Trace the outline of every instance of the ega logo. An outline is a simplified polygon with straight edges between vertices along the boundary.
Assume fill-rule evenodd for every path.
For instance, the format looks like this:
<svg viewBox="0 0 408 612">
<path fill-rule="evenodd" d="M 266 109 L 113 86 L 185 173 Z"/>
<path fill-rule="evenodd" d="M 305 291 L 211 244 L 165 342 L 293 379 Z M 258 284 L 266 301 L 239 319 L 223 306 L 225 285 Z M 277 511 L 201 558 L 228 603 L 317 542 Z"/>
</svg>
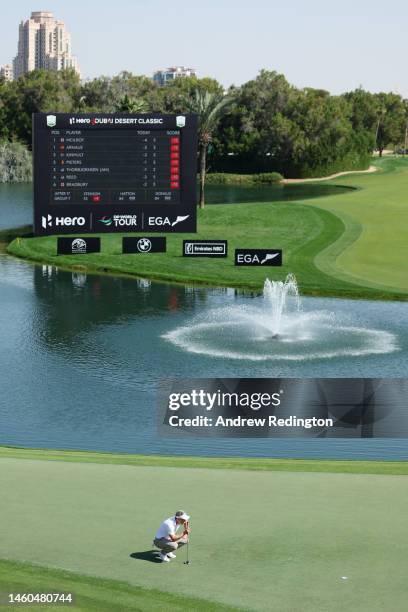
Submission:
<svg viewBox="0 0 408 612">
<path fill-rule="evenodd" d="M 235 254 L 235 266 L 282 266 L 282 251 L 274 249 L 236 249 Z"/>
<path fill-rule="evenodd" d="M 188 219 L 190 215 L 186 215 L 182 216 L 177 216 L 173 222 L 168 216 L 163 217 L 161 216 L 152 216 L 148 217 L 148 226 L 164 226 L 173 227 L 182 222 Z"/>
</svg>

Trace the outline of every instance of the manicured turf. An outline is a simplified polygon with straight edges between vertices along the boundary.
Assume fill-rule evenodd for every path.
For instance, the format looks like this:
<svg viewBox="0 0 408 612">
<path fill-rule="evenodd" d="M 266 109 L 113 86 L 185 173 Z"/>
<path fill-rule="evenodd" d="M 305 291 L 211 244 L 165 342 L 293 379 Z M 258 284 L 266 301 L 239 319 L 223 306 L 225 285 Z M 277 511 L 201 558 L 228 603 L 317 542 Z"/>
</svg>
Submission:
<svg viewBox="0 0 408 612">
<path fill-rule="evenodd" d="M 43 566 L 0 559 L 0 592 L 4 595 L 8 593 L 71 593 L 73 598 L 73 605 L 66 605 L 65 609 L 73 609 L 77 612 L 99 611 L 114 612 L 122 612 L 126 610 L 144 612 L 149 611 L 185 612 L 190 609 L 199 612 L 237 612 L 239 608 L 218 604 L 197 598 L 162 592 L 156 589 L 145 589 L 120 581 L 104 579 L 81 575 L 77 573 L 49 568 Z M 61 611 L 61 605 L 35 605 L 34 609 L 49 612 Z M 19 610 L 32 610 L 33 606 L 18 605 Z M 4 607 L 0 603 L 0 610 Z"/>
<path fill-rule="evenodd" d="M 298 279 L 303 294 L 408 299 L 408 244 L 406 238 L 408 207 L 406 196 L 408 181 L 408 162 L 404 160 L 384 160 L 377 163 L 382 167 L 381 172 L 365 175 L 352 175 L 335 179 L 336 183 L 358 186 L 362 188 L 345 194 L 296 203 L 294 202 L 208 206 L 204 211 L 199 211 L 199 233 L 192 235 L 169 235 L 167 254 L 121 255 L 121 234 L 102 235 L 102 253 L 82 256 L 56 256 L 56 237 L 16 239 L 9 246 L 10 253 L 37 261 L 67 266 L 80 266 L 89 270 L 121 272 L 176 282 L 196 282 L 261 290 L 266 274 L 275 279 L 283 279 L 288 272 L 294 272 Z M 265 268 L 237 267 L 233 266 L 234 248 L 239 247 L 260 247 L 283 248 L 284 262 L 283 268 Z M 225 238 L 229 240 L 229 259 L 194 259 L 181 257 L 182 239 L 189 238 Z"/>
<path fill-rule="evenodd" d="M 1 555 L 8 560 L 42 565 L 167 593 L 169 608 L 162 598 L 162 609 L 173 610 L 171 595 L 202 600 L 255 610 L 276 610 L 280 612 L 401 611 L 406 610 L 406 553 L 408 542 L 406 519 L 408 492 L 405 476 L 277 472 L 169 467 L 143 467 L 3 458 L 0 462 L 0 527 Z M 181 506 L 192 513 L 191 566 L 184 566 L 185 550 L 180 551 L 176 560 L 167 565 L 150 561 L 151 540 L 160 521 Z M 88 596 L 95 608 L 97 600 L 113 601 L 120 586 L 103 582 L 94 590 L 91 583 L 82 578 L 78 583 L 78 595 Z M 157 592 L 151 593 L 151 608 L 139 591 L 141 610 L 155 609 Z M 31 572 L 31 578 L 22 578 L 24 585 L 36 587 L 36 572 L 22 567 L 23 572 Z M 45 586 L 47 579 L 43 569 L 38 569 L 39 586 Z M 6 567 L 7 576 L 13 575 L 12 567 Z M 191 602 L 187 609 L 201 609 Z M 62 584 L 56 575 L 53 586 Z"/>
<path fill-rule="evenodd" d="M 140 467 L 146 466 L 162 468 L 170 467 L 218 469 L 228 469 L 258 471 L 322 472 L 327 473 L 338 473 L 408 475 L 408 461 L 378 461 L 301 459 L 250 458 L 241 457 L 206 457 L 147 455 L 107 453 L 90 451 L 74 451 L 47 449 L 34 449 L 15 447 L 0 446 L 0 458 L 33 459 L 37 460 L 124 465 Z"/>
<path fill-rule="evenodd" d="M 382 288 L 387 290 L 408 292 L 408 242 L 407 238 L 408 218 L 408 160 L 389 158 L 376 163 L 380 171 L 374 174 L 358 175 L 337 179 L 335 183 L 359 186 L 360 189 L 352 194 L 350 198 L 342 196 L 338 198 L 331 196 L 313 201 L 313 205 L 336 214 L 345 223 L 346 231 L 338 241 L 320 253 L 315 262 L 322 271 L 362 285 Z"/>
</svg>

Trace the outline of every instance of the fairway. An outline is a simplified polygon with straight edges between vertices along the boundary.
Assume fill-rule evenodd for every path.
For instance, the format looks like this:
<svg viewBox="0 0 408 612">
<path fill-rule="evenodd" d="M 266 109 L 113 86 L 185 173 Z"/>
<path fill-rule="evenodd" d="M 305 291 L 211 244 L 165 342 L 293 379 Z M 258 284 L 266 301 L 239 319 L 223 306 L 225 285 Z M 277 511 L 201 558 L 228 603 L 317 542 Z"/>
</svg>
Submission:
<svg viewBox="0 0 408 612">
<path fill-rule="evenodd" d="M 2 494 L 0 504 L 1 556 L 6 559 L 62 569 L 183 597 L 198 598 L 196 610 L 203 600 L 253 610 L 329 612 L 350 609 L 354 611 L 402 611 L 406 609 L 406 581 L 405 562 L 408 539 L 405 516 L 408 499 L 406 476 L 361 474 L 245 471 L 238 470 L 117 465 L 2 458 L 0 476 Z M 191 566 L 184 566 L 185 550 L 180 551 L 176 560 L 167 565 L 149 561 L 152 538 L 160 522 L 179 508 L 185 509 L 192 515 Z M 180 609 L 169 600 L 163 609 Z M 31 571 L 31 586 L 35 589 L 35 571 Z M 155 592 L 148 594 L 144 596 L 155 602 Z M 109 583 L 100 582 L 100 587 L 109 590 Z M 195 609 L 191 599 L 188 607 Z M 38 570 L 43 585 L 42 570 Z"/>
<path fill-rule="evenodd" d="M 315 262 L 322 271 L 358 284 L 391 290 L 408 292 L 408 243 L 406 234 L 408 226 L 408 162 L 404 159 L 384 159 L 377 162 L 379 172 L 372 174 L 351 176 L 336 180 L 337 184 L 352 185 L 360 188 L 349 197 L 329 197 L 313 201 L 313 206 L 332 212 L 344 222 L 346 230 L 340 238 L 317 256 Z"/>
</svg>

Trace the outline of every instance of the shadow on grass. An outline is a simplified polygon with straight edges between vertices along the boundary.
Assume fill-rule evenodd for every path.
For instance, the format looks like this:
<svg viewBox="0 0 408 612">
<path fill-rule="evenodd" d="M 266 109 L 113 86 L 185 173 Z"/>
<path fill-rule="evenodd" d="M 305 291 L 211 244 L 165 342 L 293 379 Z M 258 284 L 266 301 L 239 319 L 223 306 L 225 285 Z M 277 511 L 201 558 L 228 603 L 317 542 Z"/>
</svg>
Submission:
<svg viewBox="0 0 408 612">
<path fill-rule="evenodd" d="M 134 559 L 146 561 L 154 563 L 161 563 L 161 561 L 159 557 L 160 552 L 157 550 L 147 550 L 149 551 L 138 552 L 134 552 L 130 554 L 130 557 Z"/>
</svg>

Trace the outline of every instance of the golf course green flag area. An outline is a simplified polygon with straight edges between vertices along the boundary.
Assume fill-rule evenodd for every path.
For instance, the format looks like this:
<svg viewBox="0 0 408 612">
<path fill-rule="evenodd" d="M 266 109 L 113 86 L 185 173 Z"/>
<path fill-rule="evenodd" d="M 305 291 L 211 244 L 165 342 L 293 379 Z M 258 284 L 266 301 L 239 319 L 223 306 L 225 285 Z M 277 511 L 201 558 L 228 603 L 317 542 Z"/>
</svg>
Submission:
<svg viewBox="0 0 408 612">
<path fill-rule="evenodd" d="M 234 248 L 277 248 L 283 250 L 283 266 L 273 270 L 274 278 L 283 281 L 289 272 L 296 275 L 302 294 L 377 299 L 406 299 L 408 295 L 408 243 L 406 237 L 408 222 L 408 159 L 392 157 L 374 161 L 376 172 L 347 175 L 333 179 L 327 183 L 351 187 L 347 192 L 298 202 L 274 202 L 209 205 L 198 213 L 198 234 L 171 235 L 167 236 L 167 254 L 153 253 L 146 255 L 123 255 L 121 247 L 122 234 L 107 234 L 102 236 L 101 253 L 81 255 L 80 259 L 74 255 L 56 256 L 56 237 L 17 238 L 8 247 L 9 253 L 35 261 L 90 271 L 132 274 L 158 280 L 238 287 L 261 290 L 265 279 L 265 270 L 261 268 L 234 267 Z M 182 241 L 189 238 L 194 239 L 228 239 L 229 258 L 202 260 L 182 257 Z"/>
<path fill-rule="evenodd" d="M 407 476 L 392 472 L 393 463 L 384 463 L 386 474 L 275 471 L 262 469 L 257 471 L 253 460 L 251 469 L 211 469 L 212 459 L 207 459 L 208 468 L 168 467 L 160 464 L 160 457 L 152 458 L 152 465 L 117 465 L 110 463 L 82 463 L 80 455 L 70 454 L 68 462 L 18 458 L 19 450 L 4 453 L 0 460 L 0 525 L 1 535 L 0 592 L 13 588 L 32 592 L 58 589 L 76 596 L 75 609 L 92 610 L 276 610 L 280 612 L 303 611 L 403 612 L 406 608 L 406 552 L 408 544 L 406 509 L 408 502 Z M 190 565 L 185 565 L 186 549 L 182 548 L 170 563 L 159 563 L 151 542 L 160 523 L 181 507 L 191 515 Z M 376 463 L 376 470 L 381 473 L 381 464 Z"/>
</svg>

